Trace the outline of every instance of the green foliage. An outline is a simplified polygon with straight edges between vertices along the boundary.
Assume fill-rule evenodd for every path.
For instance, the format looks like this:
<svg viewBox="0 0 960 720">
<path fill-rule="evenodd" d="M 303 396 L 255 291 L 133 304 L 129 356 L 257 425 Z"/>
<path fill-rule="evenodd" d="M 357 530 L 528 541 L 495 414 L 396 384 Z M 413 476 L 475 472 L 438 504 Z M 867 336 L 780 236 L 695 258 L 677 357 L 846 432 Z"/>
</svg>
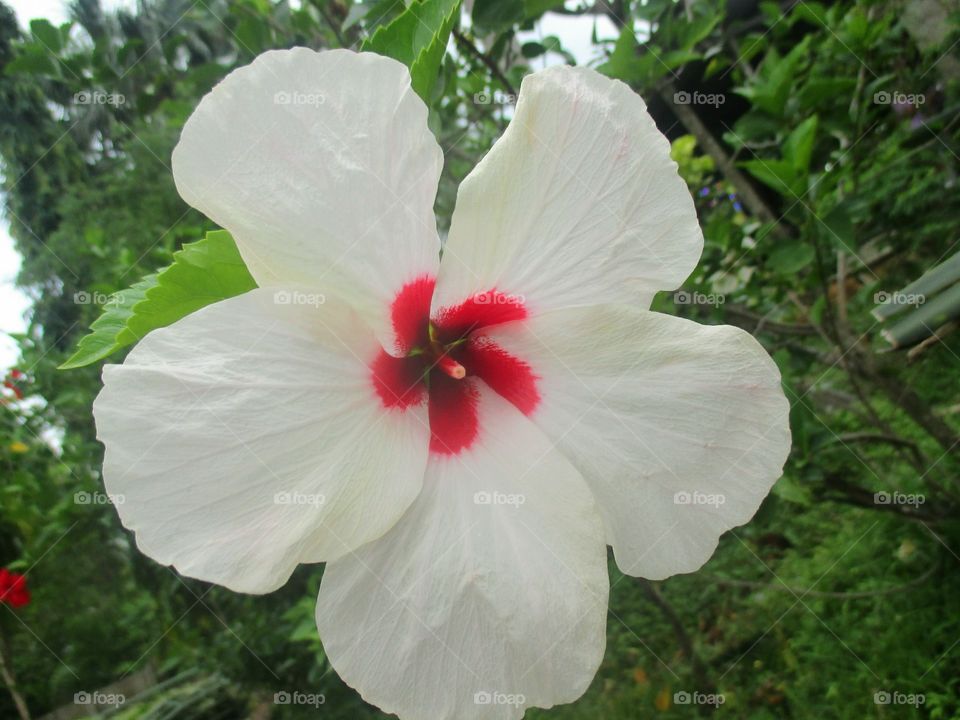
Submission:
<svg viewBox="0 0 960 720">
<path fill-rule="evenodd" d="M 703 708 L 673 704 L 674 692 L 699 689 L 703 677 L 727 699 L 718 716 L 764 718 L 957 717 L 960 712 L 957 597 L 960 591 L 956 437 L 958 332 L 916 350 L 910 362 L 882 339 L 914 309 L 876 318 L 878 294 L 903 291 L 956 252 L 960 138 L 956 15 L 910 17 L 913 9 L 861 0 L 834 3 L 762 4 L 751 17 L 734 17 L 709 4 L 650 0 L 609 5 L 619 37 L 594 39 L 593 65 L 634 87 L 673 142 L 673 156 L 694 197 L 706 240 L 703 258 L 684 288 L 723 299 L 713 305 L 678 305 L 663 293 L 653 309 L 746 328 L 768 348 L 782 372 L 795 446 L 782 478 L 754 520 L 726 535 L 703 570 L 654 585 L 674 616 L 653 600 L 647 585 L 612 566 L 607 656 L 589 692 L 577 703 L 527 714 L 532 718 L 699 717 Z M 457 187 L 502 132 L 511 114 L 511 95 L 534 65 L 571 58 L 558 38 L 516 39 L 542 13 L 561 9 L 555 0 L 476 0 L 470 29 L 447 51 L 464 9 L 450 0 L 310 2 L 148 0 L 132 11 L 104 12 L 94 0 L 80 0 L 65 26 L 38 19 L 22 30 L 0 4 L 0 140 L 7 218 L 24 263 L 17 282 L 33 299 L 29 330 L 20 338 L 23 402 L 6 390 L 0 432 L 0 564 L 28 572 L 35 600 L 15 618 L 0 611 L 20 689 L 36 717 L 72 702 L 73 696 L 154 667 L 157 684 L 115 717 L 212 719 L 272 713 L 277 718 L 316 717 L 316 709 L 272 705 L 272 694 L 283 690 L 325 693 L 324 718 L 380 718 L 332 670 L 314 630 L 313 610 L 322 568 L 305 566 L 277 593 L 251 598 L 182 578 L 141 555 L 103 494 L 90 408 L 100 382 L 91 364 L 199 307 L 253 287 L 230 239 L 206 220 L 181 202 L 172 183 L 169 159 L 181 128 L 200 97 L 231 70 L 271 47 L 365 47 L 407 63 L 446 158 L 436 206 L 440 228 L 448 227 Z M 711 137 L 681 123 L 669 98 L 678 88 L 724 98 L 718 106 L 691 105 Z M 920 710 L 874 704 L 874 692 L 924 693 Z M 919 493 L 926 501 L 917 507 L 877 504 L 875 492 Z M 0 718 L 17 712 L 0 688 Z M 682 648 L 677 623 L 690 640 L 693 656 Z M 955 278 L 928 293 L 934 296 L 955 288 Z M 935 305 L 925 322 L 943 321 Z M 890 103 L 898 91 L 915 102 Z"/>
<path fill-rule="evenodd" d="M 407 65 L 410 71 L 413 89 L 428 102 L 443 58 L 448 39 L 459 18 L 460 0 L 414 0 L 402 13 L 388 24 L 379 27 L 373 35 L 363 43 L 362 49 L 391 57 Z"/>
<path fill-rule="evenodd" d="M 256 286 L 230 235 L 222 230 L 208 233 L 203 240 L 188 244 L 173 255 L 173 263 L 168 267 L 113 295 L 105 305 L 103 313 L 91 326 L 92 332 L 80 340 L 76 352 L 59 367 L 66 369 L 82 367 L 107 357 L 122 348 L 137 342 L 153 329 L 166 326 L 206 305 L 246 292 Z"/>
</svg>

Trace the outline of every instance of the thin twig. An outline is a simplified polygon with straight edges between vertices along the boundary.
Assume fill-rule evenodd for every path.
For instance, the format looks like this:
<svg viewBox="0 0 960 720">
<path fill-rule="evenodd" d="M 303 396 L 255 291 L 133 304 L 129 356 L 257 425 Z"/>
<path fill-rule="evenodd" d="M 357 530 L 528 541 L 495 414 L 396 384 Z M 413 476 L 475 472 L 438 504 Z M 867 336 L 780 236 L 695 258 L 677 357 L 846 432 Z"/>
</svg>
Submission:
<svg viewBox="0 0 960 720">
<path fill-rule="evenodd" d="M 495 61 L 487 54 L 478 49 L 474 43 L 459 30 L 455 29 L 453 33 L 458 44 L 470 54 L 483 63 L 502 86 L 504 90 L 512 96 L 516 97 L 516 91 L 514 87 Z"/>
<path fill-rule="evenodd" d="M 14 702 L 21 720 L 32 720 L 25 700 L 18 689 L 12 667 L 9 662 L 9 645 L 1 625 L 0 628 L 0 674 Z"/>
<path fill-rule="evenodd" d="M 640 580 L 640 585 L 646 595 L 664 614 L 671 626 L 683 652 L 691 661 L 695 681 L 700 692 L 709 693 L 713 692 L 714 686 L 710 680 L 703 662 L 695 652 L 691 638 L 685 629 L 679 616 L 650 580 Z"/>
</svg>

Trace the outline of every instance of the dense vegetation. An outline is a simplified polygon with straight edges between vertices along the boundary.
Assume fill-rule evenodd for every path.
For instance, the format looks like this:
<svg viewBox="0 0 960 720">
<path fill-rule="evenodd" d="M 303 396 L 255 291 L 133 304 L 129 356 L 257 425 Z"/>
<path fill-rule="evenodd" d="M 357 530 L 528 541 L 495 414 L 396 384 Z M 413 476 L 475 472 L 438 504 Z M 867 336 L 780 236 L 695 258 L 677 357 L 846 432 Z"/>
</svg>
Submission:
<svg viewBox="0 0 960 720">
<path fill-rule="evenodd" d="M 636 88 L 673 142 L 674 154 L 697 202 L 707 243 L 702 262 L 680 295 L 662 294 L 656 310 L 750 329 L 778 361 L 792 408 L 793 451 L 785 474 L 752 522 L 725 535 L 714 558 L 699 572 L 654 584 L 622 576 L 612 563 L 607 657 L 590 690 L 579 702 L 529 717 L 579 718 L 690 717 L 714 711 L 676 693 L 723 693 L 722 716 L 760 718 L 960 717 L 960 491 L 957 456 L 959 346 L 952 304 L 911 330 L 883 315 L 891 297 L 956 252 L 960 212 L 960 25 L 954 0 L 754 3 L 656 0 L 562 5 L 556 0 L 478 0 L 458 12 L 458 1 L 424 0 L 422 10 L 432 33 L 398 31 L 372 44 L 426 73 L 419 82 L 447 160 L 436 207 L 442 229 L 449 221 L 457 186 L 505 127 L 519 82 L 542 58 L 571 59 L 556 37 L 520 43 L 516 35 L 547 11 L 613 19 L 620 36 L 595 39 L 593 65 Z M 403 12 L 403 3 L 306 0 L 296 8 L 269 0 L 144 0 L 135 12 L 103 13 L 96 0 L 76 0 L 66 26 L 38 20 L 25 32 L 0 3 L 0 144 L 6 219 L 24 261 L 18 283 L 34 300 L 17 373 L 8 374 L 0 425 L 0 566 L 28 576 L 30 603 L 0 609 L 0 640 L 7 691 L 13 686 L 34 717 L 74 703 L 75 695 L 120 683 L 127 700 L 115 716 L 153 718 L 308 717 L 314 708 L 273 703 L 275 692 L 323 693 L 325 718 L 379 717 L 331 672 L 315 630 L 313 613 L 322 567 L 301 567 L 284 589 L 264 597 L 244 596 L 180 577 L 139 554 L 103 493 L 90 406 L 99 388 L 99 365 L 59 371 L 110 295 L 171 263 L 173 252 L 214 228 L 178 198 L 168 165 L 180 129 L 201 95 L 233 68 L 274 47 L 356 47 Z M 12 693 L 0 691 L 0 717 L 18 716 Z M 417 53 L 432 42 L 438 73 Z M 452 29 L 447 53 L 436 52 Z"/>
</svg>

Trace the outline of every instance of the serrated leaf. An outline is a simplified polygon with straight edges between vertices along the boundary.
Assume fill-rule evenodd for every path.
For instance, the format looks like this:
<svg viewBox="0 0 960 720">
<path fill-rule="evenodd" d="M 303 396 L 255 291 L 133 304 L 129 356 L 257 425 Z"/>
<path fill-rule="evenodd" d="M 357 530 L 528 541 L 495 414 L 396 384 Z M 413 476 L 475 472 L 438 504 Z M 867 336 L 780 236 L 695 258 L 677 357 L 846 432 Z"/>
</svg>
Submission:
<svg viewBox="0 0 960 720">
<path fill-rule="evenodd" d="M 81 339 L 74 354 L 58 369 L 71 369 L 85 366 L 109 355 L 119 349 L 136 341 L 135 336 L 131 341 L 127 325 L 133 314 L 133 308 L 145 299 L 147 290 L 156 285 L 156 274 L 147 276 L 132 286 L 113 295 L 104 306 L 101 314 L 92 324 L 90 328 L 91 332 Z"/>
<path fill-rule="evenodd" d="M 403 12 L 387 24 L 378 28 L 374 34 L 363 43 L 361 50 L 374 52 L 393 58 L 405 64 L 410 70 L 412 87 L 425 102 L 429 103 L 431 91 L 436 80 L 450 34 L 459 15 L 460 0 L 415 0 Z"/>
<path fill-rule="evenodd" d="M 158 273 L 146 277 L 131 287 L 116 293 L 104 307 L 101 315 L 91 326 L 91 333 L 81 339 L 74 354 L 59 369 L 71 369 L 86 366 L 107 357 L 122 348 L 136 343 L 154 329 L 166 326 L 209 304 L 241 294 L 255 288 L 256 284 L 246 267 L 229 233 L 220 230 L 208 233 L 203 240 L 187 244 L 174 254 L 173 263 Z"/>
</svg>

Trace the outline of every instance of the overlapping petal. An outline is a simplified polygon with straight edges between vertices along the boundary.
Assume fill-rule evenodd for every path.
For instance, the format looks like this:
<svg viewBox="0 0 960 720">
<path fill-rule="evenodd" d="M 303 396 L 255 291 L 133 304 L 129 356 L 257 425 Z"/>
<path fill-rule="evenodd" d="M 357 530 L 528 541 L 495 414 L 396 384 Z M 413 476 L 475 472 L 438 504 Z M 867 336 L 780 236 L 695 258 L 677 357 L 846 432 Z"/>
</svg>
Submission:
<svg viewBox="0 0 960 720">
<path fill-rule="evenodd" d="M 547 707 L 578 698 L 590 683 L 604 653 L 608 584 L 603 530 L 593 500 L 578 473 L 518 410 L 487 388 L 480 389 L 481 438 L 460 456 L 431 456 L 423 492 L 401 521 L 384 537 L 326 566 L 316 614 L 324 648 L 336 671 L 368 701 L 407 720 L 516 719 L 530 706 Z"/>
<path fill-rule="evenodd" d="M 746 332 L 730 326 L 705 326 L 687 320 L 624 306 L 590 306 L 549 312 L 525 321 L 488 329 L 484 332 L 509 351 L 526 358 L 540 379 L 543 400 L 531 417 L 581 473 L 596 497 L 619 567 L 628 574 L 654 579 L 696 570 L 711 556 L 722 533 L 749 520 L 780 475 L 790 448 L 789 405 L 781 388 L 779 370 L 760 344 Z"/>
<path fill-rule="evenodd" d="M 144 338 L 121 364 L 104 367 L 104 387 L 94 404 L 99 439 L 105 444 L 104 480 L 125 526 L 134 531 L 139 548 L 160 563 L 173 565 L 183 574 L 246 592 L 266 592 L 283 584 L 298 563 L 331 560 L 387 532 L 418 494 L 426 467 L 429 438 L 425 407 L 410 407 L 404 413 L 387 411 L 373 390 L 368 363 L 380 349 L 370 330 L 348 309 L 303 290 L 258 290 L 209 306 Z"/>
<path fill-rule="evenodd" d="M 205 96 L 185 126 L 172 158 L 177 188 L 186 201 L 231 232 L 258 285 L 305 284 L 320 292 L 345 296 L 370 323 L 388 349 L 395 347 L 388 309 L 395 294 L 407 282 L 436 272 L 440 247 L 432 208 L 443 161 L 441 150 L 427 126 L 427 108 L 411 88 L 408 71 L 400 62 L 377 55 L 339 50 L 317 52 L 304 48 L 263 53 L 251 64 L 233 72 Z"/>
<path fill-rule="evenodd" d="M 449 307 L 475 294 L 494 290 L 522 297 L 533 312 L 588 303 L 618 302 L 648 306 L 655 291 L 677 288 L 693 269 L 701 253 L 703 241 L 692 199 L 669 154 L 669 143 L 657 129 L 641 98 L 626 86 L 585 68 L 555 67 L 525 77 L 514 116 L 504 135 L 461 185 L 439 275 L 434 308 Z"/>
</svg>

